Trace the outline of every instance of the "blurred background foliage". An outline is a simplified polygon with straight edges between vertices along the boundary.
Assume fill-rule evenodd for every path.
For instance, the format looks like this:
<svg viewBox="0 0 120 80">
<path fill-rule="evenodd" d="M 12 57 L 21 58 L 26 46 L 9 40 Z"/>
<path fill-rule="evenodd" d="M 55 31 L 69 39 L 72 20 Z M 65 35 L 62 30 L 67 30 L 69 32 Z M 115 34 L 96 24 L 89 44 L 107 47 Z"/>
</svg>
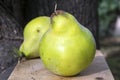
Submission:
<svg viewBox="0 0 120 80">
<path fill-rule="evenodd" d="M 120 35 L 116 37 L 114 34 L 116 26 L 116 22 L 119 17 L 120 19 L 120 0 L 99 0 L 99 6 L 98 10 L 99 16 L 99 28 L 100 40 L 99 40 L 100 42 L 101 50 L 104 54 L 106 58 L 108 64 L 114 76 L 115 80 L 120 80 Z M 120 32 L 120 28 L 119 30 L 118 32 Z M 120 25 L 118 26 L 120 27 Z"/>
<path fill-rule="evenodd" d="M 119 14 L 120 8 L 120 0 L 100 0 L 99 3 L 98 14 L 99 12 L 99 20 L 100 32 L 100 36 L 103 37 L 110 35 L 112 35 L 112 34 L 109 29 L 111 29 L 110 26 L 111 26 L 111 22 L 114 22 L 116 18 Z"/>
</svg>

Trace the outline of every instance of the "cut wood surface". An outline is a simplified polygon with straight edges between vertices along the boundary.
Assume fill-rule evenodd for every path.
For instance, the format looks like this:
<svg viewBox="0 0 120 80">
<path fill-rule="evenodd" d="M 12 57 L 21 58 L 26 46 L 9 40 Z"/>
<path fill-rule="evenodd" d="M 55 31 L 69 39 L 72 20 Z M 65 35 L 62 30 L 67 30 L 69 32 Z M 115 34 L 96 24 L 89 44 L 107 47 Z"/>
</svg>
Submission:
<svg viewBox="0 0 120 80">
<path fill-rule="evenodd" d="M 59 76 L 55 74 L 52 73 L 45 68 L 40 59 L 34 59 L 25 61 L 17 64 L 15 68 L 11 74 L 8 80 L 114 80 L 113 76 L 104 58 L 104 57 L 101 52 L 97 50 L 96 53 L 96 55 L 91 65 L 85 70 L 78 75 L 77 75 L 73 77 L 65 77 Z"/>
</svg>

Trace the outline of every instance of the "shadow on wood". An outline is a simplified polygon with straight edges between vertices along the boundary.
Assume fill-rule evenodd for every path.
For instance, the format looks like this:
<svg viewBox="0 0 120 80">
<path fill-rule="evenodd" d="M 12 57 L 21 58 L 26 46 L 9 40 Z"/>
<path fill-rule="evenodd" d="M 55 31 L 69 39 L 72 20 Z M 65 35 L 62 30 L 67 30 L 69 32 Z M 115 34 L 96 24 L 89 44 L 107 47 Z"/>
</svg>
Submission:
<svg viewBox="0 0 120 80">
<path fill-rule="evenodd" d="M 109 68 L 107 64 L 101 65 L 99 64 L 104 64 L 102 63 L 106 61 L 104 60 L 103 56 L 96 56 L 93 63 L 87 68 L 89 69 L 87 69 L 80 74 L 80 76 L 85 76 L 83 75 L 87 76 L 85 75 L 91 75 L 96 73 L 100 73 L 100 72 L 108 70 Z M 89 73 L 88 74 L 88 72 L 89 72 Z"/>
</svg>

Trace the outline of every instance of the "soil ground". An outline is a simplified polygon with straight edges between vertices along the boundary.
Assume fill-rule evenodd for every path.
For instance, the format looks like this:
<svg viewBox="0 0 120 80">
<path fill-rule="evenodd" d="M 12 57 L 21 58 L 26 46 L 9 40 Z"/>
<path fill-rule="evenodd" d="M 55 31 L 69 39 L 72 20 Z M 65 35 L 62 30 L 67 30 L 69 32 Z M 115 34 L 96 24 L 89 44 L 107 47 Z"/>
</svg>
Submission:
<svg viewBox="0 0 120 80">
<path fill-rule="evenodd" d="M 106 38 L 102 40 L 100 40 L 101 48 L 101 50 L 104 54 L 107 62 L 110 68 L 115 79 L 116 80 L 120 80 L 120 37 L 108 37 L 110 38 Z"/>
</svg>

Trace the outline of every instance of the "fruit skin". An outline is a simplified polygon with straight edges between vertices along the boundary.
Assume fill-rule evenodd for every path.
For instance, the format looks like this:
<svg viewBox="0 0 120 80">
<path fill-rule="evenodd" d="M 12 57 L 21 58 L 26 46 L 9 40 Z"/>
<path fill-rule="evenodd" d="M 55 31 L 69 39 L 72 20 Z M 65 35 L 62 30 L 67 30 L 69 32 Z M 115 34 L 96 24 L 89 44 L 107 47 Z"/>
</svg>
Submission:
<svg viewBox="0 0 120 80">
<path fill-rule="evenodd" d="M 92 34 L 88 29 L 84 27 L 70 14 L 66 12 L 62 11 L 57 11 L 54 14 L 51 19 L 51 24 L 52 22 L 51 28 L 43 37 L 40 43 L 40 47 L 39 50 L 42 61 L 46 68 L 56 74 L 63 76 L 73 76 L 79 73 L 89 66 L 93 59 L 95 55 L 96 47 L 95 41 Z"/>
<path fill-rule="evenodd" d="M 27 58 L 34 58 L 39 57 L 39 44 L 41 39 L 45 32 L 49 29 L 50 25 L 50 18 L 45 16 L 43 16 L 35 18 L 28 23 L 25 27 L 23 35 L 24 35 L 24 40 L 21 46 L 20 47 L 20 52 L 22 52 L 25 56 Z"/>
</svg>

